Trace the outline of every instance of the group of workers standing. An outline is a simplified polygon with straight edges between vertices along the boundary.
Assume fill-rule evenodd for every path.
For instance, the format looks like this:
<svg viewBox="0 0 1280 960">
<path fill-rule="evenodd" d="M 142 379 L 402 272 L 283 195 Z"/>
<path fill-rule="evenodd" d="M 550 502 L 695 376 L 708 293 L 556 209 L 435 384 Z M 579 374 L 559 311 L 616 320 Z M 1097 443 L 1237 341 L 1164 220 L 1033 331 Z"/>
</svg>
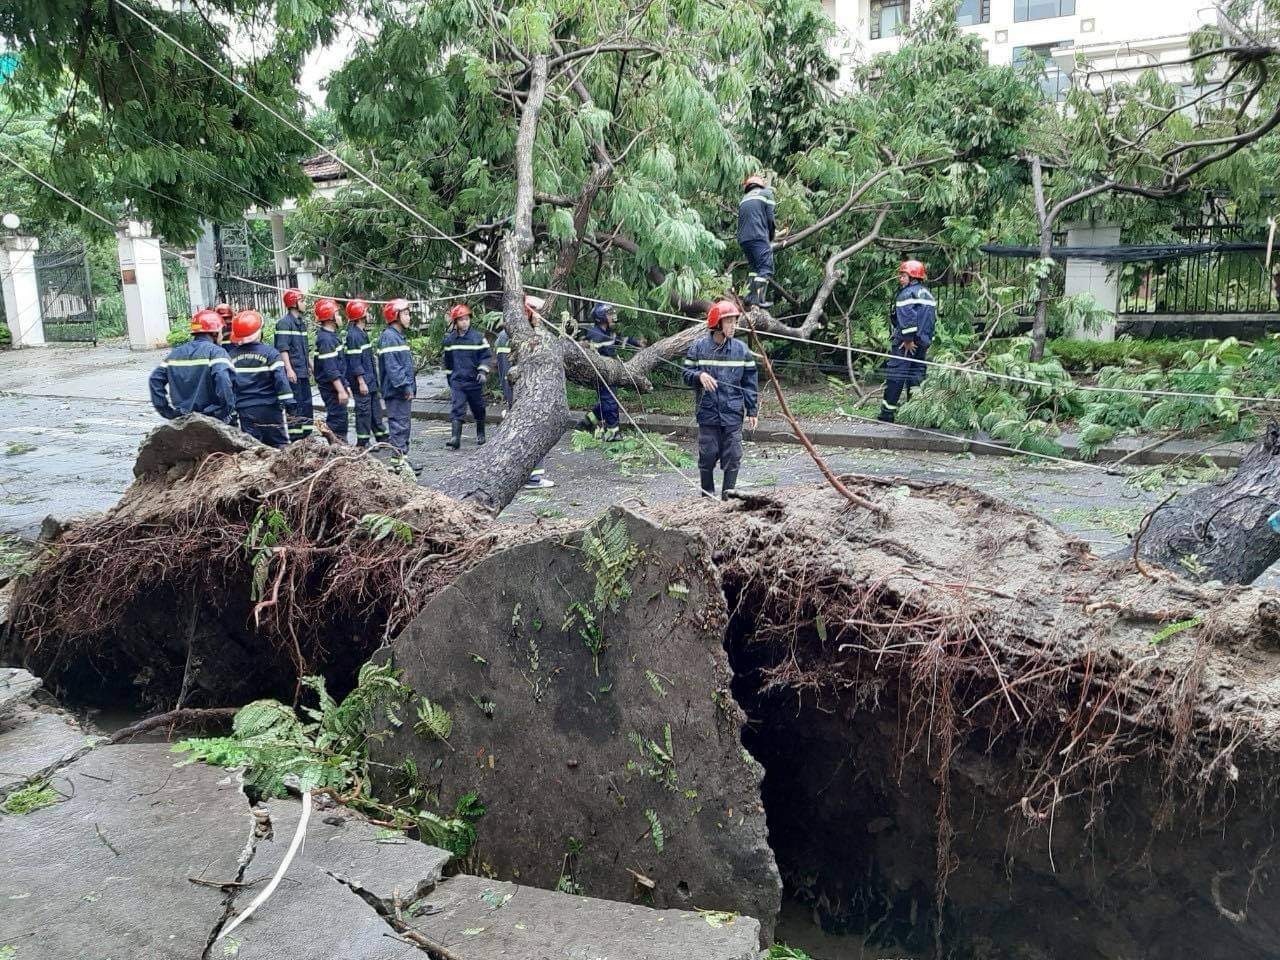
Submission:
<svg viewBox="0 0 1280 960">
<path fill-rule="evenodd" d="M 341 441 L 349 441 L 348 402 L 354 400 L 356 446 L 388 443 L 399 459 L 408 460 L 411 404 L 416 392 L 415 365 L 406 334 L 412 322 L 408 300 L 395 299 L 382 306 L 386 326 L 374 345 L 368 333 L 369 304 L 361 299 L 345 300 L 346 332 L 340 336 L 338 301 L 322 297 L 314 303 L 314 351 L 302 311 L 303 292 L 291 288 L 283 293 L 284 312 L 275 325 L 273 346 L 263 342 L 264 320 L 254 309 L 234 313 L 226 303 L 196 313 L 191 322 L 192 340 L 174 349 L 149 378 L 153 407 L 167 419 L 195 411 L 238 426 L 269 446 L 280 447 L 313 433 L 312 380 L 324 402 L 326 427 Z M 701 494 L 716 496 L 715 469 L 722 470 L 721 498 L 734 492 L 741 463 L 744 425 L 756 428 L 758 408 L 758 374 L 753 353 L 735 335 L 742 309 L 736 299 L 722 299 L 709 308 L 706 331 L 687 351 L 682 371 L 685 384 L 694 390 Z M 503 329 L 492 346 L 472 321 L 471 307 L 458 303 L 449 310 L 449 326 L 442 345 L 442 361 L 451 396 L 449 449 L 460 450 L 465 414 L 472 413 L 478 446 L 486 443 L 486 382 L 495 365 L 506 407 L 514 401 L 512 342 Z M 879 420 L 893 422 L 901 405 L 925 378 L 925 357 L 934 336 L 937 303 L 925 285 L 926 267 L 916 259 L 899 265 L 899 287 L 891 317 L 891 343 Z M 738 239 L 750 267 L 745 305 L 766 307 L 774 270 L 775 200 L 764 178 L 754 174 L 744 181 L 738 216 Z M 594 355 L 614 360 L 620 347 L 644 347 L 644 339 L 620 336 L 616 306 L 603 302 L 593 305 L 586 341 Z M 620 439 L 619 406 L 608 378 L 598 370 L 596 404 L 579 425 L 607 441 Z M 543 300 L 530 296 L 525 299 L 525 315 L 535 330 L 542 321 Z M 539 463 L 525 485 L 534 488 L 554 487 Z"/>
</svg>

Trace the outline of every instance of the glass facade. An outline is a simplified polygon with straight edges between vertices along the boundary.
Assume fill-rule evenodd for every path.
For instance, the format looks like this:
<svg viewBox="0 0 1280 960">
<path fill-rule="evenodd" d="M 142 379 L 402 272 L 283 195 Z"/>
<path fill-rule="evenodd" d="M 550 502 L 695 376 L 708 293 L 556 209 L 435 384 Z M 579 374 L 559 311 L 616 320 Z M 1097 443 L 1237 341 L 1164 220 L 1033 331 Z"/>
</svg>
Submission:
<svg viewBox="0 0 1280 960">
<path fill-rule="evenodd" d="M 1076 11 L 1076 0 L 1014 0 L 1014 22 L 1021 22 L 1065 16 L 1074 15 Z"/>
</svg>

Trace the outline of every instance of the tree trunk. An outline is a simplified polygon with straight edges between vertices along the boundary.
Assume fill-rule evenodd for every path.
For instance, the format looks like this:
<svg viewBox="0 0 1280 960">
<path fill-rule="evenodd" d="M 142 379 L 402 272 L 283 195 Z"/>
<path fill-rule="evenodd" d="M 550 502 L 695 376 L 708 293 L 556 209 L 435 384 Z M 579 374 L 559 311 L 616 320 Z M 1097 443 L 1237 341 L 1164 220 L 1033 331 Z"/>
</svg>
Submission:
<svg viewBox="0 0 1280 960">
<path fill-rule="evenodd" d="M 1273 423 L 1230 478 L 1194 489 L 1152 512 L 1146 530 L 1140 536 L 1138 554 L 1142 559 L 1171 569 L 1185 577 L 1202 582 L 1214 580 L 1235 584 L 1250 584 L 1280 558 L 1280 537 L 1270 530 L 1266 519 L 1280 507 L 1280 424 Z"/>
<path fill-rule="evenodd" d="M 1039 255 L 1042 263 L 1050 259 L 1052 252 L 1052 222 L 1047 211 L 1041 160 L 1038 156 L 1032 158 L 1032 175 L 1035 203 L 1039 228 Z M 1039 280 L 1037 284 L 1037 297 L 1032 332 L 1031 360 L 1038 360 L 1043 357 L 1047 334 L 1047 319 L 1049 296 L 1049 288 L 1046 277 Z"/>
</svg>

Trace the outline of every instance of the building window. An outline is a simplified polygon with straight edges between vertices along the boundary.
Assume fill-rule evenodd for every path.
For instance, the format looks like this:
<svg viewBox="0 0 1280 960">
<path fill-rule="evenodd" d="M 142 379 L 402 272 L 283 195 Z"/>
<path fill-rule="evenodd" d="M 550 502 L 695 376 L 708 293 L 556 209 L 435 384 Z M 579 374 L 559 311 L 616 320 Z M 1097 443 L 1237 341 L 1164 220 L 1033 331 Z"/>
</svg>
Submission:
<svg viewBox="0 0 1280 960">
<path fill-rule="evenodd" d="M 906 25 L 909 19 L 909 0 L 871 0 L 870 9 L 870 39 L 887 38 L 897 36 Z"/>
<path fill-rule="evenodd" d="M 1052 58 L 1051 53 L 1053 48 L 1065 45 L 1064 41 L 1041 45 L 1015 47 L 1013 53 L 1013 67 L 1019 68 L 1034 64 L 1040 67 L 1040 75 L 1039 84 L 1046 99 L 1055 102 L 1064 100 L 1071 85 L 1069 74 L 1061 70 Z"/>
<path fill-rule="evenodd" d="M 1076 11 L 1076 0 L 1014 0 L 1014 22 L 1021 22 L 1065 16 L 1074 15 Z"/>
<path fill-rule="evenodd" d="M 957 13 L 957 22 L 962 26 L 969 26 L 990 22 L 990 0 L 962 0 Z"/>
</svg>

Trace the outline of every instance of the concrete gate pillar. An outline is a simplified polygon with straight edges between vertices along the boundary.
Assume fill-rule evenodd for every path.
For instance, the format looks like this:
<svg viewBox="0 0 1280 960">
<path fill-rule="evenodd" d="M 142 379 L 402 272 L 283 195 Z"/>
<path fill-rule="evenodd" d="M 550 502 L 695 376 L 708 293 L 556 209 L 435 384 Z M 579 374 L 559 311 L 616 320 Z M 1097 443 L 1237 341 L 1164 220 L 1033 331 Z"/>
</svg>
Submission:
<svg viewBox="0 0 1280 960">
<path fill-rule="evenodd" d="M 275 273 L 280 277 L 286 277 L 290 272 L 290 265 L 287 246 L 284 217 L 284 213 L 276 211 L 270 215 L 273 255 Z"/>
<path fill-rule="evenodd" d="M 1098 304 L 1112 313 L 1113 318 L 1094 331 L 1079 329 L 1068 331 L 1068 335 L 1074 339 L 1114 341 L 1116 325 L 1114 317 L 1119 306 L 1119 271 L 1117 266 L 1095 261 L 1072 258 L 1065 263 L 1065 295 L 1090 293 Z M 1121 229 L 1119 225 L 1083 223 L 1067 224 L 1067 246 L 1114 246 L 1120 243 Z"/>
<path fill-rule="evenodd" d="M 13 347 L 44 346 L 43 317 L 35 266 L 35 253 L 39 248 L 38 238 L 18 235 L 6 236 L 0 248 L 0 270 L 3 274 L 3 290 L 5 315 Z"/>
<path fill-rule="evenodd" d="M 170 327 L 159 240 L 151 235 L 150 225 L 130 220 L 117 231 L 119 257 L 130 349 L 145 350 L 166 346 Z"/>
</svg>

